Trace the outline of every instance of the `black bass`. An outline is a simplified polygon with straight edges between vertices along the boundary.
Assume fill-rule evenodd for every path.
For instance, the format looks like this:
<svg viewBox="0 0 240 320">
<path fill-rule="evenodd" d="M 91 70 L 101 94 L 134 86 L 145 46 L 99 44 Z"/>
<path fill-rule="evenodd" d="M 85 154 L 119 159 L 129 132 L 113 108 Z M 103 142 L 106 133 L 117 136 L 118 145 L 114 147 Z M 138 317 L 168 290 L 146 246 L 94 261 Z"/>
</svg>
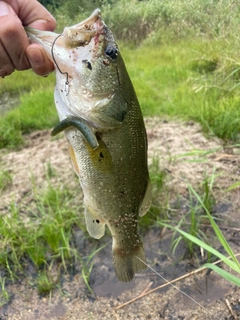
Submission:
<svg viewBox="0 0 240 320">
<path fill-rule="evenodd" d="M 135 273 L 145 269 L 145 265 L 138 257 L 145 262 L 145 255 L 142 242 L 138 233 L 138 218 L 147 212 L 151 202 L 149 176 L 147 162 L 147 143 L 146 132 L 142 115 L 136 95 L 113 35 L 101 18 L 101 12 L 97 8 L 88 19 L 71 27 L 66 27 L 61 35 L 51 32 L 42 31 L 26 28 L 31 43 L 42 44 L 55 66 L 56 75 L 55 102 L 60 121 L 53 131 L 53 136 L 64 129 L 69 145 L 69 151 L 74 169 L 79 178 L 84 195 L 85 220 L 88 232 L 94 238 L 99 239 L 104 235 L 106 223 L 110 230 L 113 238 L 113 252 L 114 268 L 118 279 L 125 282 L 131 281 Z"/>
</svg>

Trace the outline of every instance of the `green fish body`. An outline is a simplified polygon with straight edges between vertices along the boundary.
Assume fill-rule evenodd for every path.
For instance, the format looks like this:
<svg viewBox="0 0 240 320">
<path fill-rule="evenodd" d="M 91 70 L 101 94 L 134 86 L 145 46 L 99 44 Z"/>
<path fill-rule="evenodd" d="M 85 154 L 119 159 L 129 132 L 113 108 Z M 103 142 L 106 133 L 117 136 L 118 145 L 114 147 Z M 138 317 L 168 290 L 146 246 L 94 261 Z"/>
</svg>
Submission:
<svg viewBox="0 0 240 320">
<path fill-rule="evenodd" d="M 88 19 L 72 27 L 65 28 L 61 36 L 50 32 L 27 29 L 30 42 L 42 44 L 55 66 L 56 75 L 55 102 L 61 123 L 53 131 L 53 135 L 64 130 L 69 144 L 69 151 L 74 169 L 79 178 L 84 195 L 85 220 L 88 232 L 94 238 L 99 239 L 104 235 L 106 223 L 109 228 L 113 238 L 113 254 L 114 268 L 118 279 L 125 282 L 131 281 L 135 273 L 145 269 L 145 255 L 142 242 L 138 233 L 138 218 L 147 212 L 151 202 L 151 189 L 147 161 L 147 143 L 146 132 L 140 106 L 117 45 L 111 32 L 101 19 L 100 10 L 96 9 Z"/>
</svg>

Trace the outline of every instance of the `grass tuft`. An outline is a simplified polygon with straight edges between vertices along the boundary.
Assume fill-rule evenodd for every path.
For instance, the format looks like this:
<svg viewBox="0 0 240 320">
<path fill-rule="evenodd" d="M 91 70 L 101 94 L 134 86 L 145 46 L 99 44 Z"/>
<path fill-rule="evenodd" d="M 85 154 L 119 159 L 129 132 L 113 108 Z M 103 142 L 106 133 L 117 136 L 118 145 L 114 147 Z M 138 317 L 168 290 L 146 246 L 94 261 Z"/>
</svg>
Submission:
<svg viewBox="0 0 240 320">
<path fill-rule="evenodd" d="M 165 215 L 167 204 L 167 197 L 166 195 L 167 191 L 165 187 L 165 182 L 166 172 L 160 169 L 159 161 L 160 163 L 159 157 L 155 157 L 152 159 L 152 163 L 149 168 L 151 184 L 152 184 L 152 203 L 150 208 L 148 212 L 142 217 L 141 217 L 139 221 L 139 225 L 142 230 L 145 230 L 155 223 L 159 216 L 164 217 L 165 217 Z"/>
<path fill-rule="evenodd" d="M 52 290 L 56 288 L 58 281 L 59 280 L 54 280 L 52 275 L 46 272 L 47 271 L 41 271 L 43 272 L 39 272 L 37 280 L 37 287 L 39 295 L 43 296 L 48 295 L 52 292 Z"/>
<path fill-rule="evenodd" d="M 66 264 L 72 261 L 72 259 L 80 256 L 77 250 L 73 245 L 73 230 L 83 228 L 83 222 L 75 206 L 71 204 L 73 200 L 73 195 L 66 187 L 63 189 L 55 188 L 49 183 L 48 189 L 44 190 L 35 189 L 32 201 L 34 205 L 26 207 L 12 203 L 11 209 L 8 214 L 1 217 L 0 222 L 0 268 L 4 269 L 6 274 L 13 280 L 15 279 L 27 269 L 27 266 L 32 264 L 37 270 L 44 267 L 47 272 L 51 265 L 58 262 L 66 269 Z"/>
<path fill-rule="evenodd" d="M 231 274 L 232 270 L 240 274 L 240 264 L 229 244 L 220 229 L 217 225 L 214 218 L 211 214 L 213 202 L 212 199 L 212 189 L 215 177 L 214 172 L 211 177 L 204 180 L 203 184 L 204 186 L 204 193 L 200 196 L 191 185 L 189 185 L 190 201 L 190 210 L 180 221 L 177 226 L 173 226 L 166 222 L 158 221 L 159 224 L 171 229 L 174 231 L 173 236 L 173 240 L 172 244 L 174 251 L 181 240 L 185 242 L 187 251 L 190 256 L 196 255 L 196 248 L 201 248 L 207 252 L 207 260 L 209 261 L 199 268 L 209 268 L 216 272 L 222 277 L 240 287 L 239 277 Z M 204 233 L 200 229 L 202 220 L 207 218 L 209 220 L 216 237 L 229 257 L 227 257 L 213 247 Z M 223 261 L 231 270 L 231 273 L 210 262 L 213 255 Z M 200 210 L 200 214 L 196 215 L 195 207 Z M 187 224 L 188 219 L 185 218 L 190 214 L 190 224 Z M 193 207 L 191 204 L 192 202 L 196 203 Z M 185 232 L 186 226 L 189 225 L 189 227 Z M 175 235 L 179 234 L 179 236 Z"/>
<path fill-rule="evenodd" d="M 1 287 L 0 296 L 0 306 L 4 306 L 6 304 L 10 301 L 10 297 L 8 292 L 5 287 L 5 282 L 6 278 L 2 278 L 0 275 L 0 289 Z"/>
<path fill-rule="evenodd" d="M 1 195 L 1 191 L 5 190 L 6 189 L 10 186 L 12 182 L 12 178 L 11 173 L 9 170 L 2 170 L 4 171 L 0 172 L 0 193 Z"/>
</svg>

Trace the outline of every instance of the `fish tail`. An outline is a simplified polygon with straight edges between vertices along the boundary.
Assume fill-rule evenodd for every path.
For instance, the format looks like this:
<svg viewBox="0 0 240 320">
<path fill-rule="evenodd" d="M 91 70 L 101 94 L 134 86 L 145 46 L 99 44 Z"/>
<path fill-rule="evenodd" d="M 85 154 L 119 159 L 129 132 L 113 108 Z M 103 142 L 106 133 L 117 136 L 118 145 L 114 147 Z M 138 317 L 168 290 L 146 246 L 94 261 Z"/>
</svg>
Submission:
<svg viewBox="0 0 240 320">
<path fill-rule="evenodd" d="M 146 269 L 147 268 L 145 264 L 141 261 L 142 259 L 145 263 L 146 259 L 145 254 L 142 242 L 141 241 L 137 247 L 135 247 L 134 252 L 131 252 L 131 254 L 126 254 L 124 250 L 120 248 L 116 247 L 113 250 L 113 255 L 114 267 L 116 275 L 119 281 L 126 282 L 130 282 L 133 278 L 135 273 L 139 272 Z M 137 259 L 140 258 L 141 260 Z"/>
</svg>

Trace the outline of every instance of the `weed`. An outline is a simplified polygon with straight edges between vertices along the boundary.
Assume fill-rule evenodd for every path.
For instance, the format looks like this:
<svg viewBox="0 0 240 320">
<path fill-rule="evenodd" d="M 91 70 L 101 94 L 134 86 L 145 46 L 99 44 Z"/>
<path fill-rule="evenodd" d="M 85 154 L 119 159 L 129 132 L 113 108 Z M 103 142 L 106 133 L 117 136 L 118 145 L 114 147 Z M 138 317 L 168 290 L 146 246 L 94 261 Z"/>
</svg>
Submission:
<svg viewBox="0 0 240 320">
<path fill-rule="evenodd" d="M 2 191 L 6 189 L 10 184 L 11 186 L 12 180 L 11 172 L 8 170 L 2 170 L 4 171 L 0 172 L 0 191 Z"/>
<path fill-rule="evenodd" d="M 46 176 L 48 180 L 56 176 L 56 173 L 54 167 L 53 169 L 50 162 L 47 162 L 46 165 Z"/>
<path fill-rule="evenodd" d="M 56 188 L 49 184 L 47 190 L 34 190 L 37 194 L 34 200 L 35 205 L 29 207 L 19 204 L 12 203 L 11 209 L 8 214 L 0 218 L 0 245 L 1 249 L 0 260 L 0 266 L 4 268 L 12 279 L 16 278 L 18 273 L 21 273 L 23 270 L 22 266 L 28 264 L 30 260 L 37 269 L 45 265 L 50 261 L 55 261 L 60 260 L 64 266 L 67 261 L 71 260 L 72 254 L 70 251 L 71 231 L 74 226 L 80 226 L 80 218 L 74 209 L 70 210 L 71 205 L 72 195 L 67 189 L 63 190 Z M 21 212 L 25 214 L 22 216 Z"/>
<path fill-rule="evenodd" d="M 1 288 L 0 295 L 0 306 L 2 306 L 8 303 L 10 299 L 9 293 L 7 291 L 5 287 L 5 282 L 6 278 L 2 278 L 0 275 L 0 290 Z"/>
<path fill-rule="evenodd" d="M 36 185 L 34 177 L 31 178 L 33 185 L 32 205 L 27 207 L 23 205 L 13 203 L 8 215 L 4 215 L 0 220 L 0 270 L 4 268 L 6 276 L 14 280 L 24 273 L 26 276 L 31 269 L 38 273 L 36 284 L 39 294 L 44 295 L 51 294 L 52 290 L 58 285 L 59 279 L 53 276 L 52 270 L 58 270 L 58 274 L 63 271 L 67 273 L 73 261 L 81 266 L 81 273 L 87 288 L 91 291 L 89 279 L 93 265 L 93 257 L 97 253 L 105 246 L 89 249 L 89 254 L 83 257 L 79 252 L 75 244 L 73 233 L 78 229 L 85 229 L 83 218 L 78 213 L 79 209 L 76 207 L 76 203 L 73 192 L 69 190 L 66 186 L 58 187 L 53 186 L 51 182 L 51 178 L 53 171 L 50 164 L 46 167 L 47 182 L 47 186 L 41 190 Z M 20 214 L 24 211 L 24 215 Z M 3 281 L 2 286 L 5 286 Z"/>
<path fill-rule="evenodd" d="M 54 280 L 52 275 L 48 272 L 44 271 L 40 272 L 39 272 L 37 280 L 37 287 L 39 295 L 43 296 L 48 295 L 51 293 L 54 288 L 56 288 L 58 281 L 59 280 Z"/>
<path fill-rule="evenodd" d="M 215 222 L 205 207 L 205 209 L 207 214 L 213 228 L 218 239 L 228 253 L 230 257 L 225 256 L 211 246 L 205 242 L 176 227 L 169 226 L 167 227 L 172 228 L 190 241 L 194 243 L 208 252 L 217 257 L 221 260 L 228 266 L 229 266 L 232 271 L 236 271 L 240 275 L 240 265 L 231 248 L 227 242 L 221 231 L 218 227 Z M 239 277 L 236 276 L 215 265 L 211 263 L 206 263 L 200 268 L 207 268 L 211 269 L 227 280 L 231 282 L 236 285 L 240 286 L 240 282 Z M 198 198 L 198 196 L 198 195 L 194 192 Z"/>
<path fill-rule="evenodd" d="M 185 215 L 180 221 L 177 226 L 172 226 L 167 223 L 159 222 L 159 224 L 174 230 L 174 235 L 175 237 L 177 232 L 181 235 L 173 241 L 174 250 L 179 243 L 183 239 L 189 252 L 192 253 L 196 251 L 192 249 L 197 246 L 205 250 L 206 250 L 208 259 L 206 260 L 210 261 L 210 259 L 213 255 L 217 257 L 223 261 L 232 271 L 236 271 L 240 275 L 240 264 L 226 239 L 221 231 L 217 225 L 214 219 L 211 214 L 212 208 L 211 192 L 214 180 L 216 176 L 214 174 L 209 178 L 204 180 L 204 187 L 205 193 L 202 197 L 195 191 L 190 184 L 189 187 L 190 199 L 194 199 L 194 201 L 205 215 L 203 216 L 197 217 L 195 211 L 191 205 L 190 208 L 190 222 L 189 227 L 186 232 L 182 229 L 187 227 L 183 222 L 187 221 Z M 229 256 L 228 258 L 212 247 L 209 243 L 209 241 L 200 229 L 200 224 L 201 218 L 207 219 L 208 218 L 217 238 Z M 222 277 L 236 285 L 240 286 L 240 282 L 238 277 L 213 264 L 208 262 L 201 267 L 209 268 L 218 273 Z"/>
<path fill-rule="evenodd" d="M 152 162 L 149 168 L 150 174 L 150 179 L 152 183 L 153 187 L 153 192 L 155 191 L 160 192 L 162 189 L 164 184 L 164 180 L 166 176 L 166 172 L 165 171 L 160 169 L 160 163 L 159 165 L 160 160 L 159 157 L 153 157 L 152 160 Z"/>
<path fill-rule="evenodd" d="M 15 110 L 14 114 L 10 113 L 7 114 L 0 118 L 0 148 L 7 148 L 5 147 L 12 148 L 17 147 L 23 145 L 24 141 L 20 128 L 20 124 L 19 117 L 16 110 Z"/>
<path fill-rule="evenodd" d="M 151 206 L 149 210 L 139 221 L 139 225 L 141 229 L 145 229 L 152 225 L 155 222 L 159 216 L 165 217 L 165 215 L 167 204 L 167 197 L 166 195 L 167 191 L 164 182 L 165 182 L 166 172 L 160 168 L 159 161 L 159 157 L 153 157 L 152 162 L 149 168 L 151 184 L 152 186 L 152 202 Z"/>
<path fill-rule="evenodd" d="M 213 197 L 213 192 L 212 190 L 215 177 L 215 176 L 214 172 L 209 178 L 207 176 L 204 180 L 202 186 L 203 192 L 202 201 L 204 205 L 203 208 L 208 210 L 208 212 L 212 213 L 213 209 L 213 205 L 214 206 L 216 202 L 214 196 Z"/>
<path fill-rule="evenodd" d="M 96 248 L 93 249 L 91 254 L 85 257 L 81 258 L 80 259 L 82 267 L 82 269 L 81 271 L 83 279 L 87 287 L 90 292 L 90 293 L 94 293 L 93 292 L 89 283 L 89 281 L 93 266 L 93 257 L 100 251 L 105 247 L 109 244 L 108 243 L 104 245 L 96 249 Z"/>
<path fill-rule="evenodd" d="M 185 234 L 186 233 L 196 238 L 201 239 L 207 242 L 209 241 L 204 233 L 201 229 L 201 225 L 204 220 L 206 220 L 206 210 L 211 213 L 213 210 L 213 205 L 215 204 L 215 200 L 213 196 L 212 188 L 216 177 L 214 170 L 211 176 L 205 178 L 202 184 L 202 194 L 197 199 L 190 184 L 188 188 L 189 196 L 188 210 L 182 217 L 178 223 L 176 229 L 186 229 Z M 188 240 L 190 239 L 181 235 L 177 237 L 178 231 L 175 230 L 173 234 L 171 246 L 174 254 L 180 241 L 184 241 L 186 249 L 186 253 L 188 257 L 199 256 L 195 254 L 197 245 L 193 242 Z M 209 262 L 212 256 L 208 253 L 208 260 Z M 164 223 L 161 224 L 165 225 Z"/>
</svg>

